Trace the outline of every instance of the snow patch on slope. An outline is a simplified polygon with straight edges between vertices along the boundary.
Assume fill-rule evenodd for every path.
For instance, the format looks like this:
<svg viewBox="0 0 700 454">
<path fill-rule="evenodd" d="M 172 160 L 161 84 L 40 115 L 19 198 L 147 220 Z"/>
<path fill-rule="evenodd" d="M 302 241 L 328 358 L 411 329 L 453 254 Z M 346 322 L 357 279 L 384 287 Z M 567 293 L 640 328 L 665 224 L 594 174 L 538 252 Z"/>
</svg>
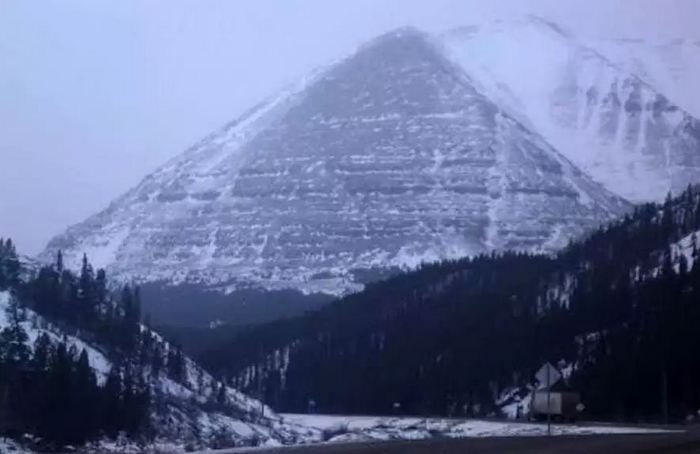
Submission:
<svg viewBox="0 0 700 454">
<path fill-rule="evenodd" d="M 286 444 L 319 441 L 322 435 L 318 430 L 293 424 L 284 423 L 269 407 L 228 386 L 225 390 L 226 405 L 212 408 L 212 402 L 216 401 L 219 382 L 190 359 L 185 357 L 185 378 L 182 384 L 162 374 L 156 380 L 150 377 L 151 394 L 154 400 L 151 418 L 158 435 L 155 444 L 170 445 L 169 452 L 183 451 L 185 443 L 192 443 L 193 434 L 198 434 L 197 442 L 202 446 L 221 444 L 225 446 L 259 445 L 271 447 Z M 54 345 L 64 341 L 69 349 L 75 348 L 77 352 L 86 351 L 99 384 L 103 386 L 112 367 L 111 361 L 96 347 L 75 336 L 67 334 L 48 322 L 33 311 L 22 307 L 26 320 L 21 324 L 28 336 L 27 345 L 32 348 L 37 338 L 45 332 Z M 1 291 L 0 296 L 0 331 L 8 325 L 7 312 L 12 296 L 9 291 Z M 113 443 L 105 440 L 99 443 L 103 452 L 112 446 L 116 452 L 120 449 Z M 172 346 L 166 342 L 166 353 Z M 162 338 L 155 333 L 156 338 L 163 343 Z M 133 448 L 132 444 L 127 444 L 129 449 Z"/>
<path fill-rule="evenodd" d="M 677 273 L 681 267 L 679 263 L 680 257 L 684 258 L 688 266 L 687 270 L 691 270 L 697 257 L 698 240 L 700 239 L 700 230 L 687 235 L 676 242 L 670 245 L 670 249 L 675 269 Z"/>
<path fill-rule="evenodd" d="M 23 448 L 18 444 L 14 441 L 10 439 L 0 437 L 0 453 L 5 454 L 30 454 L 33 452 L 29 450 L 24 448 Z"/>
<path fill-rule="evenodd" d="M 100 385 L 104 384 L 111 369 L 111 363 L 102 352 L 78 338 L 61 331 L 30 309 L 20 308 L 25 314 L 26 321 L 21 322 L 21 326 L 28 336 L 27 344 L 31 349 L 39 336 L 46 334 L 54 345 L 64 341 L 68 350 L 74 348 L 79 353 L 83 350 L 86 350 L 91 368 L 95 371 L 97 380 Z M 2 291 L 0 294 L 0 331 L 10 324 L 7 318 L 7 311 L 12 297 L 9 291 Z"/>
</svg>

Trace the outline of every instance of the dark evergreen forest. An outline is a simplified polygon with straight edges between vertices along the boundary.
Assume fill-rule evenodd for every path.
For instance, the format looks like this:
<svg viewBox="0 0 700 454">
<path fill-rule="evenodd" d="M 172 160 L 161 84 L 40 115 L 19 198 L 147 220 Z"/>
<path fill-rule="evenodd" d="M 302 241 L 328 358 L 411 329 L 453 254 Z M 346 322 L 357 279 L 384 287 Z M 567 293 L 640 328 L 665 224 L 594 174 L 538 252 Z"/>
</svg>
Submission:
<svg viewBox="0 0 700 454">
<path fill-rule="evenodd" d="M 645 204 L 617 222 L 604 226 L 554 256 L 511 252 L 498 253 L 428 265 L 367 286 L 364 291 L 343 298 L 302 316 L 242 330 L 200 355 L 212 371 L 243 391 L 262 397 L 280 411 L 306 411 L 313 400 L 316 411 L 338 413 L 465 414 L 479 416 L 499 413 L 495 398 L 506 389 L 526 389 L 535 370 L 545 361 L 569 365 L 573 370 L 568 385 L 581 392 L 587 417 L 615 420 L 646 421 L 680 420 L 700 409 L 700 269 L 695 232 L 700 229 L 700 189 L 692 188 L 662 204 Z M 65 269 L 60 252 L 54 264 L 30 271 L 23 266 L 10 239 L 0 241 L 0 290 L 10 297 L 0 338 L 0 433 L 9 435 L 34 434 L 46 449 L 81 444 L 89 440 L 126 434 L 136 440 L 152 437 L 149 417 L 153 379 L 163 375 L 182 382 L 185 369 L 183 354 L 154 333 L 142 315 L 140 290 L 126 286 L 116 295 L 110 293 L 104 270 L 95 271 L 85 257 L 78 274 Z M 106 377 L 98 378 L 87 351 L 77 348 L 72 336 L 97 347 L 112 364 Z"/>
<path fill-rule="evenodd" d="M 506 388 L 525 387 L 544 360 L 574 367 L 568 385 L 582 393 L 586 417 L 630 421 L 680 420 L 700 409 L 700 267 L 694 232 L 700 229 L 700 189 L 690 186 L 684 193 L 661 204 L 644 204 L 619 221 L 603 227 L 554 256 L 507 252 L 435 264 L 379 282 L 306 315 L 244 330 L 200 356 L 213 372 L 227 376 L 234 386 L 261 396 L 280 411 L 306 411 L 311 400 L 318 412 L 384 414 L 400 411 L 409 414 L 496 414 L 495 397 Z M 685 254 L 674 245 L 684 237 Z"/>
<path fill-rule="evenodd" d="M 115 298 L 107 291 L 107 279 L 104 270 L 95 271 L 85 257 L 78 276 L 64 268 L 60 252 L 54 265 L 43 267 L 31 277 L 20 278 L 24 271 L 10 239 L 0 242 L 0 291 L 8 291 L 11 296 L 5 316 L 8 324 L 0 333 L 0 434 L 16 437 L 31 433 L 45 450 L 68 445 L 79 445 L 89 440 L 105 437 L 114 438 L 123 433 L 134 439 L 144 439 L 150 436 L 149 418 L 150 390 L 147 379 L 165 373 L 179 380 L 185 371 L 181 350 L 166 351 L 164 342 L 149 329 L 141 324 L 139 289 L 123 288 L 120 297 Z M 100 385 L 85 349 L 78 351 L 66 336 L 75 336 L 98 347 L 113 366 Z M 40 332 L 32 344 L 27 331 Z M 29 311 L 40 316 L 28 317 Z"/>
</svg>

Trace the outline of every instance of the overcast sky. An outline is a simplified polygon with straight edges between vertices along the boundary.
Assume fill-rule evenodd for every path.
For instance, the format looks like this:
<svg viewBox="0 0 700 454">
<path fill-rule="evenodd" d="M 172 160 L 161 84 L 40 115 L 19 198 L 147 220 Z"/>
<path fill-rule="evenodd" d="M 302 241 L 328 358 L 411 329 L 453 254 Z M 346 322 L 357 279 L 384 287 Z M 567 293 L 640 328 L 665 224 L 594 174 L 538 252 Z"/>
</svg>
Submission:
<svg viewBox="0 0 700 454">
<path fill-rule="evenodd" d="M 23 253 L 36 254 L 55 233 L 99 210 L 157 166 L 280 87 L 388 29 L 408 24 L 435 31 L 497 18 L 532 13 L 554 20 L 583 36 L 623 36 L 655 39 L 681 36 L 700 38 L 700 0 L 540 0 L 460 0 L 163 0 L 61 1 L 43 0 L 0 0 L 0 237 L 13 236 Z"/>
</svg>

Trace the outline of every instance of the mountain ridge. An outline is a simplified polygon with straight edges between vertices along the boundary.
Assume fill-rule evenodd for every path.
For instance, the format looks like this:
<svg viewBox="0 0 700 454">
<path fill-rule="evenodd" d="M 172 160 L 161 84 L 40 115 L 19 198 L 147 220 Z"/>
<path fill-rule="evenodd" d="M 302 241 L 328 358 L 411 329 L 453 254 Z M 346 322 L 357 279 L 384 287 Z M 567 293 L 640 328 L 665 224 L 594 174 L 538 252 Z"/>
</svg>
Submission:
<svg viewBox="0 0 700 454">
<path fill-rule="evenodd" d="M 199 281 L 226 290 L 252 282 L 270 289 L 293 287 L 306 292 L 341 293 L 361 288 L 353 274 L 354 270 L 393 267 L 414 267 L 425 261 L 459 257 L 497 248 L 556 250 L 573 237 L 625 211 L 628 205 L 590 180 L 544 140 L 478 91 L 460 67 L 444 55 L 432 36 L 411 28 L 404 28 L 373 39 L 349 57 L 306 80 L 300 87 L 277 97 L 195 145 L 152 174 L 102 212 L 51 241 L 42 257 L 49 257 L 62 248 L 68 262 L 77 260 L 86 251 L 98 266 L 107 266 L 119 257 L 123 267 L 109 271 L 128 279 L 179 282 Z"/>
<path fill-rule="evenodd" d="M 267 401 L 286 411 L 300 411 L 312 397 L 321 412 L 383 413 L 398 408 L 405 414 L 427 413 L 472 416 L 496 415 L 507 412 L 514 418 L 516 405 L 526 414 L 528 398 L 535 387 L 534 374 L 545 361 L 565 369 L 566 385 L 581 393 L 586 413 L 580 417 L 636 421 L 684 420 L 700 403 L 693 379 L 700 371 L 700 364 L 685 349 L 700 342 L 696 328 L 699 318 L 700 268 L 698 240 L 700 233 L 700 186 L 696 186 L 663 203 L 638 206 L 633 213 L 600 228 L 586 238 L 573 242 L 556 256 L 506 252 L 438 263 L 392 277 L 295 319 L 279 321 L 232 334 L 199 355 L 210 368 L 231 378 L 242 390 L 250 386 L 250 370 L 263 371 Z M 268 358 L 278 355 L 285 357 L 284 370 L 270 365 Z"/>
<path fill-rule="evenodd" d="M 482 85 L 492 98 L 497 99 L 577 165 L 608 189 L 634 202 L 661 201 L 670 190 L 676 194 L 700 179 L 700 122 L 683 108 L 671 103 L 660 88 L 631 71 L 629 65 L 612 55 L 558 27 L 553 30 L 547 21 L 527 19 L 496 21 L 446 32 L 440 36 L 455 60 Z"/>
</svg>

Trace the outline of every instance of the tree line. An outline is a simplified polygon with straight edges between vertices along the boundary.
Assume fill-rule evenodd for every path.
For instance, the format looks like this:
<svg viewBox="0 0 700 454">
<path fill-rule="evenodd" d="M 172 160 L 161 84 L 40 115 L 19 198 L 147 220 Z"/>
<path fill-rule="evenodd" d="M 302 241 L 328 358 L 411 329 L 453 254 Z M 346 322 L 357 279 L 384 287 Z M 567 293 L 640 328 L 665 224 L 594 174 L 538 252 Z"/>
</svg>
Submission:
<svg viewBox="0 0 700 454">
<path fill-rule="evenodd" d="M 345 297 L 308 315 L 240 332 L 201 356 L 207 366 L 247 392 L 260 393 L 267 402 L 285 411 L 307 411 L 312 400 L 319 412 L 386 414 L 390 412 L 475 415 L 498 414 L 497 397 L 507 388 L 525 389 L 537 368 L 546 361 L 570 366 L 569 386 L 581 391 L 588 417 L 618 420 L 651 421 L 681 420 L 700 410 L 700 356 L 694 354 L 700 347 L 700 265 L 696 233 L 700 228 L 700 189 L 690 186 L 685 192 L 660 204 L 643 204 L 622 219 L 602 227 L 553 256 L 513 252 L 493 253 L 465 259 L 434 264 L 368 286 L 363 292 Z"/>
<path fill-rule="evenodd" d="M 182 383 L 186 377 L 185 360 L 181 350 L 170 346 L 152 331 L 142 319 L 139 288 L 123 287 L 117 298 L 109 291 L 104 270 L 94 271 L 87 257 L 83 257 L 81 269 L 77 275 L 64 267 L 62 254 L 58 253 L 55 264 L 43 267 L 31 277 L 21 277 L 22 267 L 11 240 L 0 241 L 0 289 L 10 300 L 6 303 L 5 326 L 0 333 L 0 433 L 15 436 L 27 433 L 35 435 L 46 448 L 80 444 L 102 437 L 116 438 L 122 433 L 136 440 L 149 438 L 153 433 L 150 421 L 152 385 L 162 374 Z M 96 353 L 106 358 L 108 370 L 95 370 L 106 365 L 90 364 L 90 354 L 78 339 L 97 347 Z M 36 335 L 32 343 L 29 333 Z"/>
</svg>

